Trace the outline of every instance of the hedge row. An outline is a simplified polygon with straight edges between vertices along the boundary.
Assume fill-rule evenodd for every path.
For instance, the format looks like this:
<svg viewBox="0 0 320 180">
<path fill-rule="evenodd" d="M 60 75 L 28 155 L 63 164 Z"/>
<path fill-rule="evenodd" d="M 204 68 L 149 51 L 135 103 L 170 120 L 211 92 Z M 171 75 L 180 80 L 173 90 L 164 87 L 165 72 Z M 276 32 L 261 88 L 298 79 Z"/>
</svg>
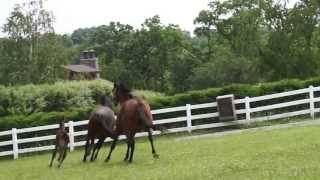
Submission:
<svg viewBox="0 0 320 180">
<path fill-rule="evenodd" d="M 32 85 L 18 86 L 8 87 L 0 86 L 0 116 L 17 115 L 29 115 L 34 113 L 41 112 L 65 111 L 71 108 L 87 107 L 94 105 L 99 96 L 103 94 L 109 94 L 113 85 L 109 82 L 104 80 L 97 80 L 95 81 L 89 81 L 67 82 L 58 82 L 54 84 Z"/>
<path fill-rule="evenodd" d="M 315 78 L 304 80 L 291 79 L 268 83 L 262 83 L 254 85 L 238 84 L 230 85 L 225 87 L 219 88 L 211 88 L 203 90 L 194 91 L 190 91 L 185 93 L 178 94 L 170 96 L 154 97 L 148 99 L 153 109 L 157 109 L 167 107 L 179 106 L 187 104 L 196 104 L 201 103 L 212 102 L 216 101 L 216 97 L 222 95 L 230 94 L 234 94 L 236 99 L 243 98 L 247 96 L 251 97 L 282 92 L 287 91 L 305 88 L 311 85 L 316 86 L 320 86 L 320 77 Z"/>
<path fill-rule="evenodd" d="M 71 120 L 75 121 L 87 119 L 95 104 L 95 98 L 102 94 L 109 93 L 112 85 L 108 82 L 100 80 L 101 81 L 64 83 L 58 83 L 52 87 L 48 85 L 32 86 L 29 87 L 17 88 L 17 94 L 10 88 L 5 90 L 0 88 L 0 104 L 2 108 L 2 113 L 7 111 L 16 115 L 12 115 L 0 117 L 0 130 L 9 129 L 13 127 L 19 128 L 42 125 L 57 123 L 60 119 L 64 118 L 68 121 Z M 137 94 L 142 95 L 148 100 L 153 110 L 157 109 L 184 105 L 188 103 L 194 104 L 210 102 L 214 102 L 216 97 L 220 95 L 230 94 L 234 94 L 236 98 L 243 98 L 248 95 L 252 97 L 304 88 L 311 85 L 316 86 L 320 86 L 320 77 L 306 80 L 298 80 L 294 79 L 288 80 L 284 80 L 276 82 L 253 85 L 237 84 L 228 86 L 221 88 L 211 88 L 203 90 L 189 92 L 168 96 L 158 93 L 152 93 L 144 91 L 138 91 Z M 9 101 L 10 97 L 15 102 L 4 106 L 3 102 Z M 41 102 L 32 104 L 30 98 L 34 101 L 43 101 L 45 105 L 40 106 Z M 9 98 L 3 97 L 3 91 L 9 91 Z M 32 112 L 27 108 L 33 108 L 40 112 Z M 24 88 L 28 90 L 25 93 L 23 90 Z M 18 99 L 14 100 L 15 96 Z M 31 113 L 28 115 L 25 113 Z"/>
<path fill-rule="evenodd" d="M 0 120 L 0 131 L 10 129 L 14 127 L 15 128 L 22 128 L 38 126 L 46 125 L 51 124 L 57 124 L 59 121 L 64 119 L 66 123 L 70 120 L 75 121 L 79 121 L 88 119 L 88 117 L 93 108 L 94 107 L 89 107 L 85 108 L 80 108 L 70 109 L 69 111 L 57 112 L 42 112 L 34 113 L 30 115 L 26 116 L 27 115 L 16 115 L 1 117 Z"/>
</svg>

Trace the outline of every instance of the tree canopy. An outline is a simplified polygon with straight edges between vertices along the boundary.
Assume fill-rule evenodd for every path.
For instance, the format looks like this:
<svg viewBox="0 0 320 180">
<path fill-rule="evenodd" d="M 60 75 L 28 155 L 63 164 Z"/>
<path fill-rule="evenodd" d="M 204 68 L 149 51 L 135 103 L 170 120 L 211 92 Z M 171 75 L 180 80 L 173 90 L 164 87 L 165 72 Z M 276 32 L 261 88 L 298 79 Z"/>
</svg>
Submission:
<svg viewBox="0 0 320 180">
<path fill-rule="evenodd" d="M 0 39 L 0 84 L 11 85 L 19 84 L 53 82 L 63 78 L 63 70 L 60 65 L 78 62 L 80 50 L 94 49 L 98 55 L 102 78 L 113 81 L 119 79 L 138 89 L 147 89 L 171 93 L 237 83 L 253 83 L 292 78 L 304 79 L 319 74 L 320 58 L 320 0 L 300 0 L 292 7 L 288 7 L 287 0 L 214 0 L 209 3 L 207 9 L 200 11 L 194 22 L 197 27 L 193 33 L 187 32 L 175 24 L 164 25 L 158 15 L 146 19 L 140 28 L 118 22 L 113 22 L 95 27 L 86 27 L 76 30 L 70 35 L 59 35 L 54 32 L 54 18 L 52 14 L 43 8 L 41 0 L 30 0 L 24 5 L 16 5 L 3 27 L 3 31 L 8 34 L 8 37 Z"/>
</svg>

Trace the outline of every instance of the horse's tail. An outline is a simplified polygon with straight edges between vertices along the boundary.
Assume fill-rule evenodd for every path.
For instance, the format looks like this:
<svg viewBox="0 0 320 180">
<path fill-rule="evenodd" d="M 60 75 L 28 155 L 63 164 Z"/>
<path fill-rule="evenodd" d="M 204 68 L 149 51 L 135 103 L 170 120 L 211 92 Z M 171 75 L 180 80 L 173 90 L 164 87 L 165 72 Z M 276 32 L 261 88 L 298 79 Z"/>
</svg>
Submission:
<svg viewBox="0 0 320 180">
<path fill-rule="evenodd" d="M 164 127 L 160 125 L 155 125 L 154 126 L 153 121 L 152 115 L 149 109 L 147 113 L 145 110 L 146 106 L 142 100 L 141 99 L 137 99 L 138 103 L 138 109 L 137 107 L 139 117 L 140 119 L 147 128 L 150 128 L 154 130 L 158 130 L 162 132 L 163 132 L 167 131 L 168 130 Z M 148 113 L 150 114 L 147 114 Z"/>
<path fill-rule="evenodd" d="M 115 138 L 115 133 L 113 129 L 113 124 L 115 120 L 113 119 L 110 125 L 112 126 L 108 126 L 106 122 L 105 121 L 101 121 L 101 125 L 102 127 L 105 131 L 106 132 L 109 134 L 111 138 L 115 139 L 116 137 Z M 98 117 L 101 118 L 103 117 Z"/>
<path fill-rule="evenodd" d="M 111 138 L 115 139 L 116 137 L 115 132 L 113 130 L 113 123 L 111 127 L 108 127 L 106 123 L 102 123 L 102 126 L 105 131 L 109 134 Z"/>
</svg>

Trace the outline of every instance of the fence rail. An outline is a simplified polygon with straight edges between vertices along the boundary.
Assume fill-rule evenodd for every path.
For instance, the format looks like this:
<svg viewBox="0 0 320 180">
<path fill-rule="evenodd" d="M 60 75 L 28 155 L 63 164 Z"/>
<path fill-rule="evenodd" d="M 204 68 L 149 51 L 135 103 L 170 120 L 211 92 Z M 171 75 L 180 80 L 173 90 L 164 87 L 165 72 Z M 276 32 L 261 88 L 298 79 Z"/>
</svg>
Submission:
<svg viewBox="0 0 320 180">
<path fill-rule="evenodd" d="M 174 117 L 158 119 L 156 118 L 154 122 L 156 124 L 167 124 L 180 123 L 179 127 L 169 128 L 167 133 L 184 132 L 191 132 L 195 130 L 214 128 L 228 126 L 251 123 L 252 122 L 265 121 L 285 118 L 309 114 L 311 118 L 315 118 L 315 113 L 320 113 L 320 108 L 316 108 L 315 104 L 320 101 L 320 97 L 315 97 L 315 92 L 320 91 L 320 87 L 315 87 L 311 86 L 308 88 L 256 97 L 246 97 L 242 99 L 236 99 L 235 102 L 236 105 L 242 104 L 242 108 L 236 109 L 236 114 L 238 115 L 242 114 L 244 118 L 240 118 L 236 121 L 227 122 L 209 121 L 219 117 L 219 113 L 216 109 L 218 103 L 214 102 L 194 105 L 188 104 L 183 106 L 161 109 L 151 111 L 154 116 L 165 114 L 180 112 L 178 117 Z M 55 124 L 56 125 L 50 125 L 19 129 L 14 128 L 7 131 L 0 132 L 0 137 L 8 137 L 8 139 L 0 142 L 0 156 L 5 156 L 12 155 L 14 159 L 17 159 L 19 154 L 49 150 L 54 148 L 53 144 L 49 145 L 30 147 L 23 148 L 22 145 L 29 143 L 48 141 L 55 139 L 55 134 L 24 138 L 18 136 L 27 133 L 57 129 L 59 125 Z M 88 123 L 88 120 L 74 122 L 70 121 L 64 125 L 68 128 L 70 139 L 69 147 L 71 152 L 76 147 L 83 146 L 86 142 L 77 140 L 79 136 L 86 135 L 87 131 L 83 130 Z M 268 100 L 298 95 L 302 95 L 305 94 L 302 99 L 297 99 L 289 101 L 255 107 L 252 108 L 252 103 L 261 102 Z M 273 113 L 282 108 L 286 108 L 299 105 L 307 105 L 308 108 L 300 107 L 291 112 L 287 112 Z M 197 114 L 195 111 L 200 109 L 206 109 L 206 113 Z M 204 124 L 200 124 L 194 123 L 202 119 L 207 119 Z M 145 133 L 139 133 L 135 136 L 139 137 L 148 135 Z M 75 130 L 82 126 L 82 130 Z M 154 134 L 159 134 L 159 132 L 155 130 Z M 107 137 L 106 141 L 110 141 L 111 139 Z M 124 139 L 124 136 L 120 136 L 120 139 Z M 272 111 L 268 113 L 263 113 L 267 111 Z M 180 114 L 185 111 L 184 115 Z M 8 146 L 11 147 L 9 151 Z"/>
</svg>

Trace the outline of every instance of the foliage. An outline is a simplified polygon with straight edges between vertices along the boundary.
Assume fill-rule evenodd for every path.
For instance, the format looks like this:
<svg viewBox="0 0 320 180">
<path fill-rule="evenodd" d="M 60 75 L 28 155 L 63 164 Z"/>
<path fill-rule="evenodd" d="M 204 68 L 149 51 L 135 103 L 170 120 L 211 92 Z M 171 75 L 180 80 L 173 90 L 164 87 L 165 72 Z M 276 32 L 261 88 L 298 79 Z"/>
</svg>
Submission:
<svg viewBox="0 0 320 180">
<path fill-rule="evenodd" d="M 318 75 L 320 65 L 319 61 L 320 49 L 319 41 L 320 35 L 320 5 L 318 0 L 299 0 L 290 8 L 287 0 L 254 0 L 250 1 L 234 0 L 213 0 L 208 4 L 208 8 L 199 12 L 194 21 L 196 28 L 193 36 L 176 25 L 172 24 L 164 25 L 158 15 L 148 18 L 143 22 L 140 28 L 134 28 L 130 25 L 119 22 L 112 22 L 95 27 L 86 27 L 75 30 L 71 35 L 56 35 L 53 30 L 53 14 L 45 9 L 42 0 L 30 0 L 23 5 L 16 5 L 3 27 L 4 32 L 8 34 L 8 37 L 0 39 L 0 83 L 7 85 L 36 84 L 52 82 L 62 79 L 64 73 L 61 65 L 79 63 L 79 52 L 85 49 L 94 49 L 98 55 L 101 77 L 110 81 L 121 80 L 136 89 L 149 89 L 171 94 L 204 88 L 217 87 L 238 83 L 259 83 L 293 78 L 306 79 Z"/>
<path fill-rule="evenodd" d="M 295 79 L 291 79 L 273 82 L 267 83 L 262 83 L 254 85 L 242 84 L 236 84 L 230 85 L 220 88 L 210 88 L 202 90 L 198 90 L 181 93 L 170 96 L 155 97 L 147 98 L 149 101 L 153 109 L 157 109 L 167 107 L 182 106 L 188 104 L 207 103 L 216 101 L 216 97 L 222 95 L 230 94 L 234 94 L 236 99 L 245 98 L 246 96 L 253 97 L 282 92 L 304 88 L 306 88 L 309 86 L 320 86 L 320 78 L 311 78 L 313 79 L 301 80 Z"/>
<path fill-rule="evenodd" d="M 65 122 L 72 121 L 81 121 L 87 119 L 88 119 L 89 116 L 91 111 L 93 110 L 93 106 L 87 106 L 89 107 L 81 108 L 76 108 L 68 109 L 67 111 L 53 112 L 38 112 L 28 115 L 29 116 L 23 115 L 14 115 L 4 116 L 0 117 L 0 130 L 7 130 L 13 128 L 24 128 L 28 127 L 41 126 L 51 124 L 57 124 L 60 120 L 64 120 Z"/>
<path fill-rule="evenodd" d="M 92 28 L 88 31 L 93 32 L 91 37 L 94 43 L 90 44 L 99 54 L 99 63 L 101 68 L 105 69 L 101 74 L 103 78 L 109 79 L 113 81 L 117 80 L 121 80 L 133 87 L 147 89 L 162 91 L 163 92 L 172 89 L 176 90 L 180 84 L 172 83 L 173 87 L 169 87 L 170 81 L 175 81 L 178 76 L 180 81 L 186 79 L 180 75 L 176 76 L 179 73 L 185 75 L 184 71 L 179 71 L 183 68 L 189 70 L 193 64 L 190 58 L 186 59 L 191 64 L 179 63 L 185 61 L 185 57 L 192 55 L 190 52 L 191 44 L 187 41 L 186 36 L 177 26 L 173 25 L 166 26 L 161 23 L 159 15 L 154 17 L 146 19 L 141 29 L 134 30 L 131 26 L 119 23 L 112 22 L 108 25 L 104 25 Z"/>
<path fill-rule="evenodd" d="M 214 56 L 222 50 L 220 49 L 212 48 L 218 42 L 223 42 L 222 46 L 230 49 L 235 57 L 243 58 L 246 60 L 241 63 L 244 67 L 240 67 L 245 71 L 241 72 L 239 76 L 258 77 L 254 79 L 247 79 L 244 81 L 249 82 L 253 81 L 257 82 L 262 81 L 279 80 L 289 78 L 306 78 L 314 76 L 318 73 L 318 66 L 316 54 L 319 52 L 319 47 L 310 43 L 317 37 L 316 33 L 319 29 L 319 14 L 320 6 L 319 1 L 306 1 L 302 0 L 297 2 L 293 8 L 288 8 L 286 1 L 261 0 L 248 2 L 227 0 L 225 1 L 212 1 L 209 5 L 209 9 L 201 11 L 195 21 L 199 26 L 195 32 L 199 35 L 206 37 L 208 40 L 208 47 L 216 50 L 215 53 L 211 53 L 211 63 L 195 68 L 196 74 L 205 74 L 207 70 L 212 64 L 221 61 L 219 56 Z M 212 85 L 216 79 L 209 79 L 207 84 L 203 83 L 201 80 L 196 82 L 204 86 Z M 245 67 L 251 67 L 251 68 L 259 70 L 249 75 Z M 208 74 L 215 76 L 214 72 L 219 71 L 222 67 L 217 66 L 213 68 L 213 72 Z M 240 82 L 243 80 L 236 77 L 229 78 L 234 82 Z M 226 63 L 222 68 L 228 69 L 225 71 L 231 73 Z M 234 58 L 228 58 L 229 64 L 233 63 Z M 228 78 L 222 78 L 222 83 L 228 82 Z"/>
<path fill-rule="evenodd" d="M 30 85 L 20 86 L 6 87 L 0 86 L 0 116 L 15 115 L 29 115 L 36 112 L 41 112 L 64 111 L 68 110 L 71 108 L 89 107 L 95 104 L 99 99 L 100 95 L 106 95 L 110 94 L 112 86 L 110 82 L 103 80 L 98 80 L 94 81 L 66 82 L 58 82 L 54 84 Z"/>
<path fill-rule="evenodd" d="M 68 36 L 55 35 L 53 25 L 54 18 L 52 13 L 44 8 L 44 4 L 42 0 L 30 0 L 21 5 L 17 4 L 11 13 L 3 27 L 3 32 L 9 36 L 0 40 L 0 83 L 8 85 L 13 84 L 15 85 L 20 84 L 36 83 L 34 84 L 53 82 L 63 78 L 64 72 L 61 66 L 67 64 L 68 59 L 71 55 L 69 51 L 66 47 L 70 46 L 70 40 L 68 43 Z"/>
<path fill-rule="evenodd" d="M 208 87 L 212 87 L 223 86 L 231 84 L 235 82 L 240 83 L 251 83 L 259 81 L 257 75 L 256 77 L 257 71 L 255 68 L 257 63 L 257 59 L 241 57 L 242 56 L 238 57 L 226 49 L 224 50 L 219 50 L 223 52 L 215 55 L 215 60 L 210 62 L 204 63 L 194 69 L 194 75 L 190 79 L 192 83 L 193 89 L 202 89 Z"/>
</svg>

